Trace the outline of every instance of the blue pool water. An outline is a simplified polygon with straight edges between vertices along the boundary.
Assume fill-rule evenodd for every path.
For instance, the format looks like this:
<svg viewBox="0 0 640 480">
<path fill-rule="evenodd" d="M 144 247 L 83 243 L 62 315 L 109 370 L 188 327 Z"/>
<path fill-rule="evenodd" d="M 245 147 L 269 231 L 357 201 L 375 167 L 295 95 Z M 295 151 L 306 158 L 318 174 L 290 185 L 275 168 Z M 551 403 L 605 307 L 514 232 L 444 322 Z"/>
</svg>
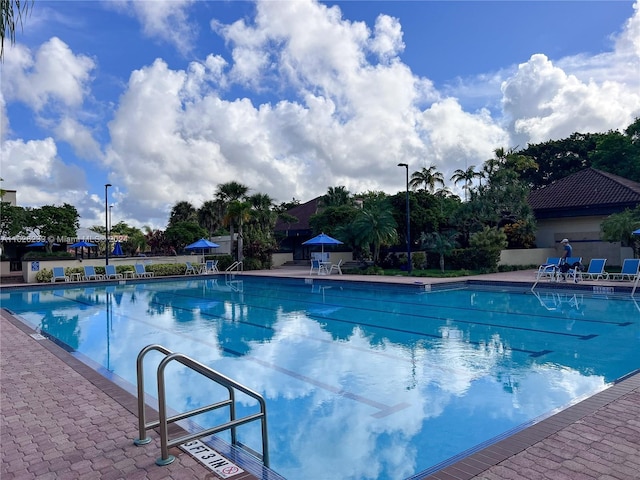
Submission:
<svg viewBox="0 0 640 480">
<path fill-rule="evenodd" d="M 599 391 L 615 380 L 640 367 L 640 307 L 634 299 L 576 292 L 556 293 L 550 291 L 533 294 L 522 289 L 454 288 L 425 292 L 423 287 L 320 281 L 258 279 L 247 276 L 232 284 L 221 278 L 84 286 L 46 286 L 37 290 L 5 290 L 0 294 L 1 306 L 135 386 L 135 362 L 138 352 L 148 344 L 160 344 L 173 351 L 184 353 L 262 394 L 267 402 L 271 467 L 289 480 L 405 479 Z M 215 387 L 177 367 L 167 370 L 169 405 L 179 412 L 210 403 Z M 240 441 L 260 452 L 259 425 L 241 428 Z M 147 393 L 156 396 L 155 365 L 148 362 Z M 247 411 L 254 406 L 246 399 Z"/>
</svg>

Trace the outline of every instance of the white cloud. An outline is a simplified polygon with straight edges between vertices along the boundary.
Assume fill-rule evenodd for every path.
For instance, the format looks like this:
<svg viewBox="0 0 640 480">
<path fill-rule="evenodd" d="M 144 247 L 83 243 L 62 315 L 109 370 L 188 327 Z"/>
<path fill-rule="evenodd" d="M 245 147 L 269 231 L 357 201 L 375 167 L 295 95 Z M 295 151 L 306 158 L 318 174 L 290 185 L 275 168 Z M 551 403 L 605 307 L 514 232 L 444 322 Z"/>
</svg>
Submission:
<svg viewBox="0 0 640 480">
<path fill-rule="evenodd" d="M 86 195 L 85 175 L 83 170 L 75 165 L 64 164 L 58 156 L 55 142 L 50 137 L 40 141 L 35 140 L 26 142 L 10 140 L 3 143 L 2 148 L 2 177 L 7 185 L 17 185 L 18 204 L 25 207 L 38 207 L 45 205 L 68 203 L 80 208 L 81 201 Z"/>
<path fill-rule="evenodd" d="M 156 38 L 173 45 L 180 52 L 186 55 L 192 48 L 197 32 L 194 24 L 189 22 L 187 10 L 194 0 L 173 0 L 169 1 L 149 0 L 145 1 L 133 0 L 117 0 L 104 3 L 105 5 L 114 7 L 121 12 L 129 14 L 137 18 L 142 26 L 144 34 L 151 38 Z"/>
<path fill-rule="evenodd" d="M 94 61 L 85 55 L 74 55 L 70 48 L 58 38 L 54 37 L 41 45 L 33 57 L 27 48 L 18 44 L 6 53 L 3 75 L 2 91 L 8 101 L 20 101 L 25 103 L 36 111 L 40 111 L 46 106 L 56 109 L 65 108 L 77 108 L 81 106 L 88 89 L 88 84 L 91 79 L 91 72 L 95 66 Z"/>
</svg>

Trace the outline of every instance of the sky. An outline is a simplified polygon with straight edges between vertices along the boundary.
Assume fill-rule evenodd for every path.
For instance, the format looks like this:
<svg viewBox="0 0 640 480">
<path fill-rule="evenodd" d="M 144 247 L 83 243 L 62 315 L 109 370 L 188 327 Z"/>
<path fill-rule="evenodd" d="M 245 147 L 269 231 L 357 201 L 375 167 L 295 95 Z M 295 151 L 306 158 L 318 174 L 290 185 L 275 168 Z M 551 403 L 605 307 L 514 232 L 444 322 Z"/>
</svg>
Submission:
<svg viewBox="0 0 640 480">
<path fill-rule="evenodd" d="M 249 193 L 267 193 L 277 203 L 294 199 L 305 202 L 327 192 L 328 187 L 344 186 L 352 193 L 382 191 L 392 194 L 405 190 L 405 170 L 396 164 L 408 163 L 410 173 L 435 164 L 453 192 L 461 192 L 449 179 L 456 169 L 478 168 L 500 148 L 519 148 L 580 133 L 622 131 L 640 116 L 640 1 L 352 1 L 322 2 L 311 0 L 226 1 L 160 0 L 35 1 L 14 46 L 5 44 L 5 56 L 0 68 L 0 174 L 3 189 L 17 191 L 17 203 L 24 207 L 71 204 L 78 209 L 81 226 L 105 225 L 105 203 L 111 206 L 112 225 L 122 221 L 137 227 L 166 228 L 171 207 L 181 200 L 198 207 L 214 197 L 218 185 L 235 180 L 251 188 Z"/>
</svg>

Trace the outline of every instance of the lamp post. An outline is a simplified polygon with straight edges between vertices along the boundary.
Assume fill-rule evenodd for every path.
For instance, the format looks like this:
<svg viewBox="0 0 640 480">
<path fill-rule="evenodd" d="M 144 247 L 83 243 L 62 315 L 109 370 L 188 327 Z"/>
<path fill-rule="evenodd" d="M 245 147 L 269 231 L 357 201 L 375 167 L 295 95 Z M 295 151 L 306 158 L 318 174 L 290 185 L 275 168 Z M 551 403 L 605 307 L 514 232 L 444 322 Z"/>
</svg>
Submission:
<svg viewBox="0 0 640 480">
<path fill-rule="evenodd" d="M 110 204 L 112 205 L 109 205 L 109 221 L 108 223 L 110 232 L 112 229 L 112 210 L 114 206 L 114 204 Z"/>
<path fill-rule="evenodd" d="M 111 184 L 107 183 L 105 186 L 105 219 L 106 243 L 105 260 L 105 264 L 108 265 L 109 263 L 109 220 L 108 197 L 108 188 L 112 186 Z"/>
<path fill-rule="evenodd" d="M 405 167 L 406 171 L 406 228 L 406 244 L 407 248 L 408 268 L 408 275 L 411 275 L 412 271 L 411 249 L 410 242 L 410 218 L 409 195 L 409 183 L 408 164 L 404 163 L 399 163 L 398 166 L 401 167 Z"/>
</svg>

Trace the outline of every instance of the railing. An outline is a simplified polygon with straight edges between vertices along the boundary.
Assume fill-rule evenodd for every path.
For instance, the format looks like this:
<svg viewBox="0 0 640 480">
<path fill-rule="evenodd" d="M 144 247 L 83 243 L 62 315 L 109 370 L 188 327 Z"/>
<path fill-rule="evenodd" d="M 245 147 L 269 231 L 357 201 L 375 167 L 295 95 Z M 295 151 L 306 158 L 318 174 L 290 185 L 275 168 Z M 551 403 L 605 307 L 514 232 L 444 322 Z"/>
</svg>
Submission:
<svg viewBox="0 0 640 480">
<path fill-rule="evenodd" d="M 264 399 L 261 395 L 204 365 L 180 353 L 174 353 L 160 345 L 147 345 L 138 355 L 136 364 L 137 372 L 137 383 L 139 430 L 139 438 L 133 441 L 135 445 L 147 445 L 151 440 L 147 435 L 147 430 L 152 428 L 159 427 L 161 450 L 161 457 L 156 460 L 156 464 L 161 466 L 170 464 L 176 459 L 168 453 L 169 449 L 180 444 L 227 430 L 231 430 L 231 439 L 232 445 L 239 445 L 235 429 L 239 426 L 257 420 L 261 420 L 262 440 L 262 463 L 269 468 L 266 404 Z M 210 379 L 227 389 L 228 398 L 218 402 L 167 418 L 167 412 L 164 371 L 167 365 L 172 361 L 176 361 Z M 168 424 L 223 407 L 229 407 L 229 421 L 223 424 L 170 440 L 168 436 Z M 158 409 L 159 417 L 157 421 L 146 422 L 143 360 L 146 354 L 154 350 L 160 352 L 166 356 L 160 363 L 157 370 L 158 398 Z M 241 418 L 236 418 L 235 403 L 235 390 L 242 392 L 258 401 L 261 411 Z"/>
<path fill-rule="evenodd" d="M 243 262 L 241 261 L 236 261 L 230 265 L 225 271 L 226 272 L 239 271 L 243 271 Z"/>
</svg>

